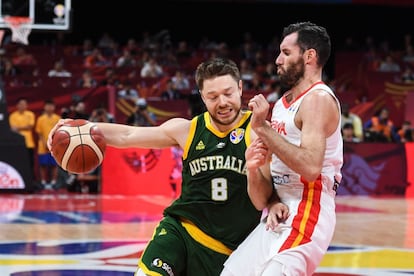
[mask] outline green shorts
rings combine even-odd
[[[148,275],[154,275],[177,276],[182,275],[195,276],[219,276],[222,270],[224,262],[228,258],[228,254],[220,253],[198,242],[189,234],[180,221],[170,216],[165,216],[161,221],[153,233],[153,237],[149,242],[140,259],[138,266]]]

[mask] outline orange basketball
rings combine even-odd
[[[90,172],[99,166],[103,160],[106,146],[106,142],[102,133],[97,126],[97,125],[89,121],[82,119],[77,119],[66,123],[57,129],[52,138],[51,153],[61,168],[71,173],[77,174]]]

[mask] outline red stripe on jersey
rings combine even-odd
[[[298,211],[296,215],[293,219],[292,225],[292,229],[290,234],[280,249],[279,252],[283,251],[290,248],[293,248],[299,245],[304,244],[310,241],[316,224],[317,224],[319,216],[321,206],[320,205],[320,201],[322,189],[322,182],[320,176],[316,181],[312,182],[308,182],[302,178],[301,180],[304,185],[304,189],[301,202],[300,202],[298,207]]]

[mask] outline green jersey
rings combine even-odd
[[[251,202],[247,192],[247,185],[245,151],[250,142],[250,123],[251,111],[245,111],[242,119],[236,127],[226,133],[213,129],[208,112],[204,113],[192,119],[188,139],[183,154],[182,185],[180,197],[170,206],[164,210],[165,214],[189,221],[206,234],[219,241],[233,251],[241,243],[260,221],[261,212],[256,209]]]

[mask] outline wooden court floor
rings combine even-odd
[[[139,257],[156,224],[161,217],[162,211],[173,199],[163,196],[140,195],[136,196],[120,196],[73,194],[52,192],[32,195],[0,195],[0,276],[67,276],[71,275],[100,276],[116,276],[133,275]],[[335,235],[328,252],[315,275],[414,275],[414,198],[394,197],[383,198],[348,196],[337,196],[337,223]]]

